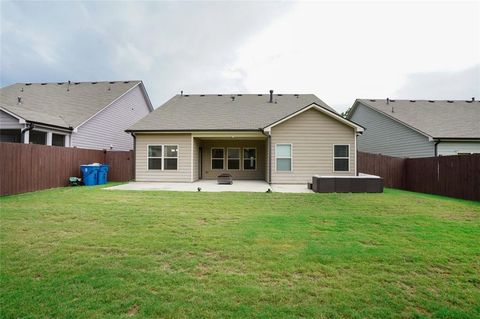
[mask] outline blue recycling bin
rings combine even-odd
[[[97,185],[97,183],[99,167],[98,165],[81,165],[80,167],[82,172],[83,180],[84,185],[89,186]]]
[[[108,180],[108,175],[109,165],[105,164],[103,164],[99,166],[98,175],[98,185],[106,184]]]

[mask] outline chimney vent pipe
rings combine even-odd
[[[275,91],[271,90],[270,91],[270,98],[269,103],[272,103],[273,101],[273,92]]]

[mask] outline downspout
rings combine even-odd
[[[28,122],[26,127],[21,130],[21,141],[22,145],[24,142],[24,134],[28,131],[30,131],[34,129],[34,124],[30,122]]]
[[[264,130],[263,128],[260,128],[261,133],[267,137],[268,155],[268,183],[271,184],[271,176],[272,172],[271,159],[271,135],[269,134],[267,135]]]
[[[438,149],[437,145],[441,142],[441,140],[437,140],[436,142],[435,140],[434,147],[434,156],[437,157],[438,155]]]
[[[132,134],[134,144],[133,155],[133,180],[137,179],[136,178],[136,137],[134,133],[135,132],[130,132],[131,136]]]

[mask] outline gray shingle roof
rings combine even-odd
[[[96,113],[114,101],[129,90],[138,85],[142,81],[117,81],[115,82],[72,82],[69,87],[67,82],[57,83],[17,83],[0,89],[0,106],[26,120],[35,122],[64,127],[77,127]],[[21,97],[21,103],[18,105],[18,97]]]
[[[331,111],[336,112],[313,94],[273,94],[273,103],[269,103],[270,94],[210,94],[208,95],[176,95],[160,107],[129,128],[128,131],[157,131],[224,130],[257,130],[265,127],[289,115],[310,104],[315,103]]]
[[[422,132],[434,138],[480,138],[480,101],[470,101],[456,100],[452,101],[438,100],[390,100],[388,105],[386,99],[378,99],[374,100],[366,99],[359,99],[355,102],[360,102]],[[365,125],[368,131],[368,125]]]

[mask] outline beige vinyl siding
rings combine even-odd
[[[216,179],[219,174],[226,173],[231,174],[234,180],[265,180],[265,169],[266,163],[265,146],[266,140],[237,140],[233,141],[225,140],[204,140],[202,143],[203,151],[202,168],[203,174],[202,179]],[[225,149],[224,170],[211,170],[211,149],[218,147]],[[256,156],[257,156],[256,170],[243,170],[243,148],[256,148],[257,152]],[[227,170],[227,148],[240,148],[241,157],[240,162],[240,170]]]
[[[171,182],[192,182],[192,144],[191,146],[192,140],[191,134],[136,134],[136,181],[148,181]],[[178,170],[148,170],[148,145],[178,145]]]
[[[355,162],[356,158],[355,143],[355,129],[336,120],[314,109],[310,109],[272,128],[271,133],[272,173],[272,183],[304,183],[311,182],[313,175],[355,175]],[[349,172],[334,172],[333,163],[333,146],[336,144],[349,145],[350,155],[349,168]],[[292,144],[292,171],[288,172],[282,172],[276,171],[276,144]]]
[[[193,150],[192,148],[193,156],[193,160],[192,165],[193,169],[192,174],[192,181],[195,181],[199,179],[199,147],[201,146],[201,142],[196,138],[193,138]]]

